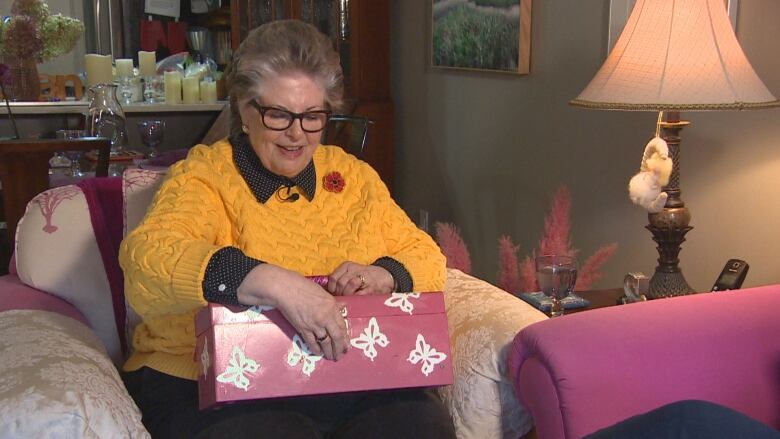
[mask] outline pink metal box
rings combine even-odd
[[[447,385],[453,382],[449,339],[443,292],[424,293],[394,293],[390,295],[350,296],[337,298],[344,306],[351,346],[347,354],[336,362],[312,355],[307,346],[277,309],[262,307],[240,308],[211,304],[198,313],[196,320],[197,342],[195,356],[200,365],[199,384],[199,407],[203,409],[222,403],[254,399],[368,390]]]

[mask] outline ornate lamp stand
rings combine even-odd
[[[646,227],[653,235],[653,239],[657,244],[656,248],[659,254],[658,265],[650,281],[649,298],[657,298],[690,294],[694,292],[685,279],[679,266],[679,253],[686,234],[693,228],[689,225],[691,217],[690,211],[685,205],[680,196],[681,191],[679,186],[680,174],[680,132],[689,122],[679,120],[679,112],[669,112],[665,121],[661,123],[662,131],[661,137],[667,142],[669,153],[673,161],[673,168],[668,184],[664,189],[669,196],[662,212],[648,214],[649,223]]]

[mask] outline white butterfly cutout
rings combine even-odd
[[[264,319],[262,314],[264,311],[273,310],[275,307],[262,305],[256,305],[238,312],[234,312],[226,308],[224,309],[223,320],[224,323],[234,323],[251,322]]]
[[[386,335],[380,331],[376,318],[372,317],[369,321],[369,324],[359,336],[350,340],[350,344],[356,348],[361,349],[365,355],[373,362],[377,354],[376,344],[384,348],[390,343]]]
[[[208,375],[208,371],[210,366],[210,359],[208,351],[208,338],[206,338],[202,349],[201,356],[200,356],[203,374],[204,377]]]
[[[287,361],[290,366],[295,367],[299,362],[303,362],[302,372],[308,376],[315,370],[316,362],[320,361],[323,357],[323,355],[313,355],[308,347],[298,334],[293,336],[292,344],[292,348],[288,355]]]
[[[249,308],[244,312],[255,314],[261,314],[262,312],[275,309],[273,306],[267,305],[254,305]]]
[[[387,306],[392,307],[397,307],[411,315],[414,308],[414,306],[410,300],[409,302],[410,297],[416,299],[420,297],[420,292],[406,293],[399,293],[395,292],[383,303]]]
[[[247,392],[249,381],[245,374],[247,373],[251,374],[257,371],[259,367],[256,361],[246,357],[244,353],[238,346],[234,346],[228,366],[223,373],[217,377],[217,381],[228,384],[231,384]]]
[[[417,335],[417,336],[415,349],[411,351],[407,360],[413,364],[416,364],[422,361],[422,365],[421,370],[424,375],[428,376],[433,371],[434,365],[440,363],[446,359],[447,355],[432,348],[425,340],[421,333]]]

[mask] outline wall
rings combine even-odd
[[[626,189],[629,178],[637,171],[643,148],[654,132],[656,113],[608,112],[573,108],[567,104],[585,87],[606,57],[609,1],[534,1],[530,76],[431,69],[429,61],[429,1],[397,0],[392,5],[392,81],[396,112],[396,198],[415,221],[422,208],[431,211],[430,221],[455,222],[470,247],[475,274],[494,282],[497,270],[497,239],[506,233],[521,245],[520,255],[528,254],[538,242],[551,195],[559,184],[566,184],[572,192],[573,244],[584,258],[604,243],[618,242],[618,254],[604,267],[605,277],[595,287],[619,287],[627,271],[653,272],[657,254],[649,232],[644,229],[647,214],[628,200]],[[780,282],[780,197],[780,109],[749,112],[683,113],[693,123],[682,132],[682,196],[692,213],[692,229],[680,255],[683,271],[694,290],[708,290],[728,258],[742,258],[752,265],[745,286]],[[773,41],[780,41],[780,1],[752,0],[739,3],[738,38],[757,72],[774,95],[780,96],[780,59]]]

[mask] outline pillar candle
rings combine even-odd
[[[139,72],[141,76],[152,76],[157,75],[156,68],[156,53],[151,51],[138,51],[139,67]]]
[[[200,98],[199,83],[199,76],[196,75],[183,78],[182,85],[183,103],[190,104],[199,103]]]
[[[86,54],[85,59],[87,82],[87,87],[102,83],[110,83],[113,81],[112,66],[112,59],[110,55]]]
[[[167,72],[164,73],[165,101],[166,104],[177,104],[181,103],[181,75],[178,71]]]
[[[207,104],[211,104],[216,103],[217,99],[216,81],[207,81],[205,80],[200,83],[200,98],[202,103]]]
[[[130,77],[134,76],[133,73],[133,59],[118,59],[114,62],[116,62],[116,77]]]

